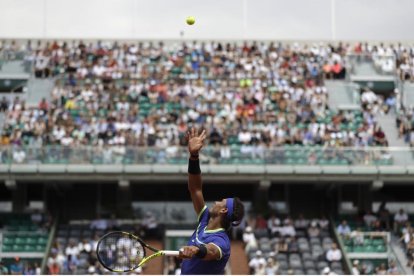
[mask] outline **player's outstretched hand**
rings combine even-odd
[[[198,247],[194,246],[185,246],[181,248],[179,252],[179,256],[178,257],[182,259],[190,259],[196,255],[198,253],[199,249]]]
[[[206,138],[206,132],[204,129],[199,135],[198,132],[199,132],[196,128],[192,128],[189,132],[188,130],[186,137],[187,137],[188,145],[188,149],[191,155],[197,155],[203,146],[204,142],[204,141]]]

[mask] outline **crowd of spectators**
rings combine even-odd
[[[29,41],[24,45],[8,45],[6,41],[2,46],[8,54],[13,49],[25,52],[26,59],[35,63],[35,73],[37,77],[60,76],[50,98],[43,99],[37,106],[27,106],[24,100],[17,97],[10,102],[4,97],[0,103],[0,111],[6,111],[3,133],[0,141],[0,145],[14,145],[12,162],[21,163],[28,159],[27,153],[19,146],[28,146],[32,149],[53,145],[62,146],[65,156],[71,153],[70,148],[91,145],[96,147],[104,162],[111,163],[118,156],[126,156],[127,146],[169,148],[164,155],[175,155],[177,147],[185,145],[185,136],[188,126],[197,125],[208,129],[208,144],[224,146],[216,151],[219,159],[230,159],[232,152],[229,147],[234,144],[241,144],[240,153],[264,160],[265,149],[285,145],[318,145],[325,148],[348,147],[387,146],[388,142],[382,129],[377,126],[375,118],[377,106],[383,106],[375,93],[362,93],[364,109],[362,113],[344,111],[335,113],[329,109],[327,89],[324,85],[324,78],[344,78],[347,53],[390,52],[379,47],[370,47],[364,44],[357,46],[341,43],[335,46],[321,43],[309,45],[255,42],[239,44],[214,42],[189,42],[180,44],[148,43],[129,44],[117,42],[57,42],[33,43]],[[313,151],[305,156],[305,164],[317,164],[317,155]],[[393,102],[386,99],[387,107],[393,108]],[[380,156],[373,159],[386,159],[390,156]],[[353,162],[344,158],[348,165]]]
[[[295,220],[288,216],[282,220],[279,216],[271,215],[267,220],[263,217],[259,215],[248,219],[246,227],[243,234],[243,241],[245,245],[245,251],[249,258],[250,274],[257,275],[300,274],[311,273],[329,275],[337,273],[343,273],[342,268],[342,254],[336,243],[332,239],[329,232],[329,221],[324,217],[317,219],[306,219],[302,214]]]
[[[148,212],[144,216],[139,224],[131,225],[122,224],[113,216],[106,218],[98,217],[97,219],[90,221],[89,225],[59,226],[56,237],[51,249],[50,255],[47,261],[48,272],[53,275],[64,274],[91,274],[96,275],[109,273],[99,263],[96,256],[96,250],[99,239],[104,233],[111,231],[128,231],[146,239],[151,238],[160,238],[159,233],[159,225],[153,214]],[[141,274],[143,269],[139,268],[129,274]]]

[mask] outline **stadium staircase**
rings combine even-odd
[[[401,242],[400,242],[398,237],[394,234],[392,234],[391,237],[391,241],[390,245],[399,264],[399,267],[405,275],[414,275],[414,270],[409,268],[404,264],[408,264],[408,260],[406,254],[403,250],[401,246]]]
[[[402,91],[403,103],[405,107],[407,107],[414,106],[414,83],[406,82],[402,84]]]
[[[26,101],[28,105],[33,105],[37,106],[42,99],[43,98],[49,99],[54,85],[54,79],[40,79],[32,77],[31,77],[28,82],[28,90],[27,94]]]
[[[346,81],[342,81],[336,80],[337,81],[329,80],[325,80],[325,84],[329,94],[329,105],[331,109],[336,110],[359,110],[361,109],[359,100],[360,96],[358,90],[358,85],[350,83]]]
[[[396,116],[392,111],[387,114],[383,115],[377,115],[377,120],[378,124],[383,130],[388,140],[390,148],[391,147],[407,148],[407,151],[404,150],[400,151],[392,151],[394,165],[403,165],[407,164],[407,158],[410,158],[412,162],[412,154],[407,154],[408,146],[398,134],[398,130],[396,126]]]

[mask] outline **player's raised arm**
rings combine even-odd
[[[201,172],[199,162],[199,152],[203,146],[204,141],[206,137],[206,132],[204,129],[199,135],[197,129],[193,128],[187,133],[188,149],[190,154],[188,170],[188,186],[196,214],[197,213],[198,216],[203,209],[205,205],[204,199],[202,191],[202,183]]]

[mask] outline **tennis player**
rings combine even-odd
[[[181,270],[181,274],[185,275],[192,274],[224,274],[224,270],[231,253],[230,241],[227,232],[231,226],[237,226],[241,221],[244,215],[244,206],[239,198],[226,198],[216,202],[209,210],[205,204],[202,189],[202,181],[199,160],[199,152],[203,146],[206,135],[205,129],[200,135],[196,129],[192,128],[187,134],[188,148],[190,154],[188,170],[188,186],[194,207],[195,211],[198,215],[198,225],[187,245],[180,250],[180,256],[183,260]]]

